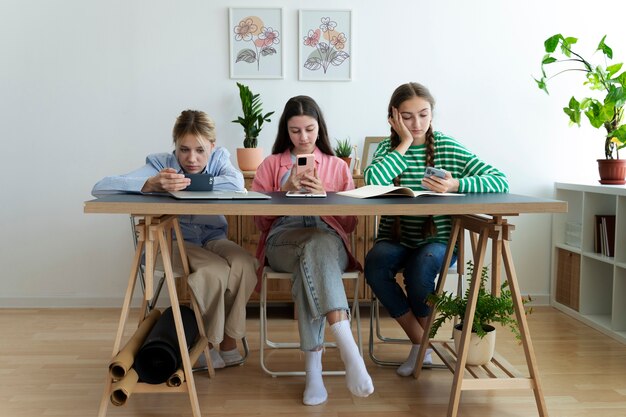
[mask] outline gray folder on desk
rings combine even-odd
[[[177,199],[188,199],[211,200],[230,200],[259,199],[270,199],[271,196],[261,193],[253,191],[186,191],[178,191],[168,192],[171,196]]]

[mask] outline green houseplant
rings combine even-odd
[[[349,138],[344,139],[338,139],[340,140],[335,139],[337,143],[337,145],[333,150],[336,156],[340,158],[345,161],[350,168],[351,160],[351,156],[353,148],[351,142]]]
[[[239,166],[242,171],[254,171],[263,160],[263,149],[257,148],[258,142],[258,137],[262,129],[264,122],[271,122],[270,116],[274,114],[274,111],[263,114],[262,103],[260,98],[260,94],[254,94],[247,86],[240,83],[236,83],[239,90],[242,112],[244,114],[231,122],[242,125],[244,132],[244,148],[237,148],[237,157]]]
[[[548,93],[547,84],[551,79],[559,75],[570,72],[583,73],[583,85],[589,88],[592,94],[579,100],[572,96],[567,106],[563,108],[571,123],[580,126],[583,112],[594,128],[605,127],[604,148],[605,160],[599,160],[600,168],[601,183],[616,184],[625,184],[624,179],[626,175],[626,161],[619,159],[619,150],[626,146],[626,126],[624,116],[624,107],[626,103],[626,71],[621,71],[623,63],[609,64],[613,57],[613,50],[605,43],[606,35],[601,39],[595,52],[600,51],[604,57],[605,67],[601,64],[593,64],[581,55],[573,50],[573,45],[577,44],[578,39],[573,37],[565,37],[559,33],[545,40],[544,45],[546,53],[542,59],[541,66],[542,75],[540,79],[535,79],[538,87]],[[612,161],[608,165],[617,167],[617,178],[606,177],[602,167],[606,160]],[[546,69],[554,71],[549,75]]]
[[[512,294],[506,281],[502,283],[499,297],[486,291],[486,284],[488,277],[488,269],[485,265],[481,271],[480,284],[472,327],[472,336],[477,339],[482,339],[489,335],[491,345],[488,358],[481,360],[472,360],[472,354],[471,349],[468,358],[468,364],[481,365],[490,360],[493,355],[495,343],[495,328],[489,323],[498,323],[510,329],[517,339],[521,339],[517,321],[514,317],[515,312]],[[464,317],[470,292],[470,282],[474,267],[472,261],[467,261],[467,269],[469,278],[467,288],[463,295],[457,295],[447,292],[440,294],[431,294],[427,300],[437,311],[437,316],[433,323],[429,333],[430,338],[434,338],[437,332],[446,321],[456,318],[460,319],[460,324],[455,327],[455,332],[459,337],[464,324]],[[530,301],[529,297],[522,300],[524,304]],[[532,312],[528,309],[527,313]],[[459,344],[455,342],[456,347]]]
[[[337,146],[333,149],[335,154],[335,155],[341,158],[345,158],[350,157],[353,149],[352,148],[351,142],[349,138],[345,138],[347,139],[343,139],[337,140],[336,138]]]

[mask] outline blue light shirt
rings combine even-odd
[[[148,155],[144,166],[127,174],[106,177],[96,183],[92,190],[92,195],[98,197],[109,194],[132,193],[142,193],[141,190],[147,179],[157,174],[165,168],[174,168],[179,174],[184,172],[178,162],[174,152],[170,153],[161,153]],[[227,235],[227,223],[225,217],[221,215],[217,216],[181,215],[179,220],[185,241],[201,246],[209,241],[217,239],[225,239]],[[203,172],[214,176],[214,189],[224,191],[238,191],[244,189],[244,181],[242,173],[231,164],[229,151],[220,147],[215,147]],[[144,193],[148,194],[162,194],[160,193]]]

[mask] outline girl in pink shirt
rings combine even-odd
[[[256,216],[255,222],[261,231],[261,239],[256,253],[261,265],[268,263],[273,270],[283,272],[292,272],[292,294],[298,313],[298,322],[301,348],[305,353],[306,382],[302,402],[307,405],[317,405],[326,401],[327,393],[322,378],[322,365],[321,360],[325,322],[328,321],[332,333],[336,339],[346,370],[346,381],[349,389],[355,396],[366,397],[373,392],[373,385],[352,334],[349,323],[349,309],[341,277],[343,271],[360,267],[348,249],[348,235],[356,227],[356,218],[352,216]],[[287,102],[280,120],[277,137],[270,156],[258,167],[252,186],[252,190],[264,192],[305,190],[312,193],[333,192],[354,189],[354,184],[347,165],[333,154],[322,112],[314,100],[306,96],[296,96]],[[295,165],[296,157],[303,154],[313,154],[315,162],[312,170],[296,174]]]

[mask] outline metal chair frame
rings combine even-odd
[[[302,376],[306,375],[306,371],[277,371],[269,369],[265,360],[265,352],[266,346],[273,349],[299,349],[301,343],[297,342],[277,342],[269,339],[267,313],[267,280],[272,279],[287,279],[291,280],[293,273],[288,273],[276,272],[266,266],[263,272],[260,299],[260,363],[262,370],[273,377],[282,376]],[[358,292],[359,288],[359,279],[361,274],[357,271],[352,272],[344,272],[341,279],[349,279],[356,280],[353,303],[352,302],[351,313],[352,319],[350,325],[356,320],[357,332],[357,340],[360,353],[363,357],[360,317]],[[322,371],[322,375],[345,375],[345,371],[331,371]],[[325,342],[323,347],[336,347],[336,343],[332,342]]]
[[[396,367],[400,366],[403,362],[387,360],[376,356],[375,351],[375,345],[374,334],[381,343],[402,344],[411,344],[411,341],[407,338],[396,338],[384,336],[382,333],[380,323],[380,302],[372,292],[370,311],[370,330],[368,347],[370,359],[376,364],[382,366],[391,366]],[[462,271],[459,271],[459,265],[457,263],[450,268],[452,270],[455,265],[457,268],[457,272],[449,272],[448,276],[453,275],[458,276],[457,290],[457,294],[461,294],[463,290],[463,286],[464,276]],[[433,364],[435,365],[424,365],[423,368],[443,368],[443,365]],[[456,325],[456,319],[454,324]]]

